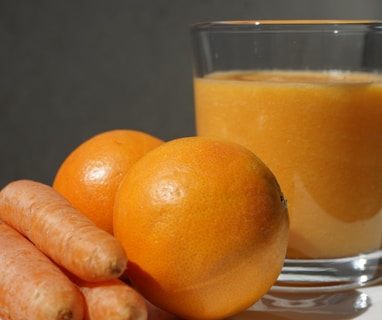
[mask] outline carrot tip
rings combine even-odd
[[[125,261],[121,262],[122,261],[114,261],[110,266],[108,272],[109,270],[109,274],[116,276],[114,277],[118,277],[120,276],[125,272],[127,264]]]
[[[60,310],[59,315],[58,313],[57,319],[62,320],[72,320],[73,318],[73,312],[70,310]]]

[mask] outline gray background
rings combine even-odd
[[[197,21],[235,19],[382,19],[382,0],[173,0],[77,1],[0,0],[0,188],[13,179],[26,178],[51,183],[58,166],[73,148],[96,133],[117,128],[127,128],[145,131],[166,140],[194,134],[194,122],[192,92],[192,74],[188,28],[190,24]]]

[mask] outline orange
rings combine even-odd
[[[214,319],[225,318],[248,308],[267,292],[280,274],[286,251],[289,227],[288,213],[286,203],[275,177],[265,164],[248,149],[230,142],[203,137],[187,137],[173,140],[162,145],[144,156],[134,164],[124,178],[116,195],[114,211],[114,233],[124,247],[129,258],[127,274],[130,280],[147,300],[162,309],[183,318],[192,319]]]
[[[99,227],[111,233],[113,232],[113,222],[112,224],[114,199],[117,189],[123,177],[131,166],[141,157],[149,151],[163,143],[163,141],[146,133],[138,131],[121,129],[103,132],[92,137],[81,144],[68,155],[59,168],[57,172],[53,183],[53,187],[66,198],[79,210],[88,217]]]

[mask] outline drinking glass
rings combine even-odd
[[[379,281],[382,275],[382,253],[380,249],[382,238],[382,21],[348,21],[225,21],[198,23],[191,26],[191,33],[194,79],[194,98],[197,135],[221,137],[244,145],[260,157],[274,173],[288,202],[290,221],[290,234],[284,267],[272,291],[331,291],[355,288]]]

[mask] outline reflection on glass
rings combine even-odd
[[[343,292],[318,294],[310,293],[300,293],[296,294],[286,293],[274,293],[265,295],[262,299],[247,311],[248,316],[255,311],[260,311],[275,315],[280,314],[286,319],[302,319],[306,320],[311,319],[352,319],[366,311],[371,305],[371,301],[367,294],[359,291],[345,291]]]

